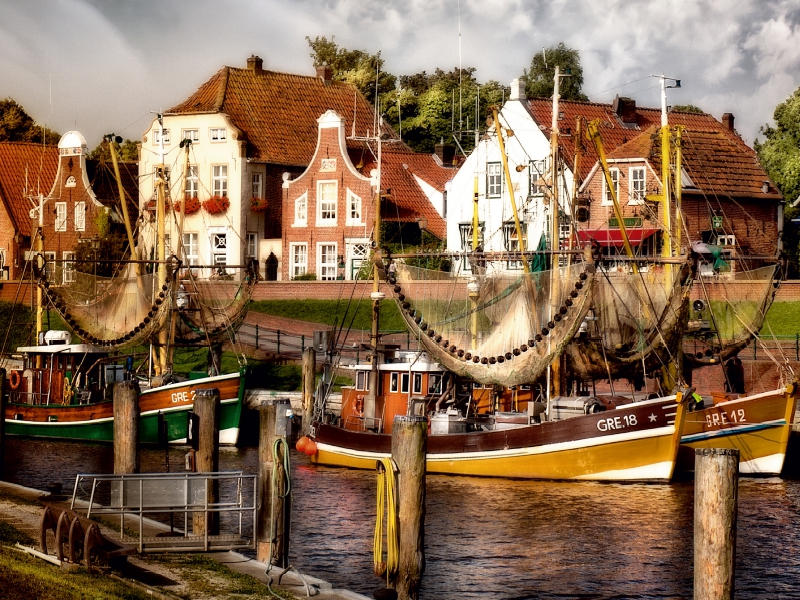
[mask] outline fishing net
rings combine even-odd
[[[607,270],[599,273],[592,294],[589,316],[582,330],[566,352],[568,372],[577,379],[589,379],[627,377],[667,365],[676,354],[683,334],[691,285],[691,271],[688,265],[651,265],[640,267],[636,273],[629,268]]]
[[[517,385],[532,382],[541,376],[555,357],[559,356],[580,325],[588,308],[587,298],[594,280],[594,267],[579,263],[552,270],[524,273],[518,260],[494,260],[473,257],[470,274],[450,274],[406,264],[397,264],[394,289],[401,313],[411,330],[419,339],[432,358],[449,370],[483,384]]]

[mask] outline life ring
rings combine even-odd
[[[364,395],[357,395],[354,405],[354,411],[359,415],[363,414],[364,404]]]
[[[11,389],[16,390],[19,386],[21,380],[21,376],[19,371],[14,370],[10,372],[9,380],[9,384]]]

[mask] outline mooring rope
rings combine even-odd
[[[377,467],[378,474],[377,481],[377,512],[374,539],[374,572],[380,578],[385,572],[388,584],[390,575],[396,573],[399,565],[399,540],[397,527],[398,517],[397,513],[396,478],[396,468],[392,458],[379,459]],[[386,512],[386,540],[387,550],[385,563],[383,559],[383,528],[384,512]]]

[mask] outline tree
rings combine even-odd
[[[582,92],[583,74],[578,50],[568,48],[563,42],[535,54],[531,61],[530,69],[523,72],[526,79],[526,94],[532,98],[548,98],[553,96],[555,67],[559,66],[562,74],[567,73],[571,76],[562,78],[560,84],[560,95],[561,99],[587,101],[588,97]]]
[[[10,98],[0,101],[0,141],[43,143],[50,145],[56,145],[60,138],[60,134],[36,123],[17,102]]]
[[[685,105],[676,105],[671,107],[671,112],[688,113],[706,113],[702,109],[696,106],[691,104]]]
[[[756,139],[754,143],[754,148],[761,164],[771,179],[777,186],[788,204],[784,214],[784,247],[789,260],[790,277],[797,277],[800,272],[797,261],[800,257],[800,232],[797,225],[791,221],[800,216],[800,209],[790,206],[800,195],[800,87],[787,100],[776,107],[774,114],[775,127],[765,125],[759,131],[766,137],[763,143]]]
[[[129,139],[125,139],[123,143],[117,145],[117,151],[118,159],[122,161],[132,161],[134,162],[139,160],[138,147],[138,143]],[[111,155],[108,147],[108,143],[104,138],[95,149],[90,152],[88,158],[105,162],[111,162]]]

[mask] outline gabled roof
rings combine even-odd
[[[780,195],[758,162],[755,152],[723,131],[695,130],[688,128],[682,133],[682,166],[696,187],[684,189],[683,194],[699,193],[708,196],[738,197],[780,201]],[[609,161],[616,159],[647,159],[656,172],[660,172],[661,158],[661,146],[658,126],[652,126],[633,140],[616,148],[608,156]],[[765,181],[769,183],[769,192],[763,193],[762,186]]]
[[[30,211],[33,206],[27,196],[40,193],[46,196],[49,192],[56,177],[59,155],[57,146],[43,146],[39,144],[15,142],[0,142],[0,201],[7,210],[16,230],[29,235],[31,227]]]
[[[118,186],[112,163],[98,160],[86,159],[86,165],[87,177],[98,201],[107,206],[119,206],[119,195]],[[139,214],[138,199],[139,195],[138,172],[138,166],[137,162],[119,161],[120,177],[126,194],[128,211],[132,222],[136,220]]]
[[[381,189],[390,196],[384,200],[382,219],[389,221],[413,221],[423,216],[428,221],[427,230],[440,239],[446,239],[446,224],[416,180],[415,175],[442,193],[445,183],[455,175],[455,169],[446,168],[438,165],[432,155],[415,153],[402,148],[392,148],[387,150],[384,146],[381,157]],[[368,173],[378,165],[370,154],[369,160],[364,163],[362,173]]]
[[[559,105],[559,113],[564,115],[559,118],[559,144],[564,158],[571,167],[574,160],[576,139],[575,130],[577,117],[582,116],[587,123],[596,120],[600,120],[600,134],[606,154],[609,155],[614,149],[635,139],[644,131],[652,127],[660,127],[661,111],[655,108],[634,107],[635,113],[628,123],[624,122],[610,104],[560,100]],[[725,126],[711,115],[704,113],[669,112],[669,125],[683,125],[694,131],[717,131],[728,137],[735,144],[747,149],[746,144],[734,133],[727,130]],[[528,99],[527,104],[528,111],[539,126],[545,136],[550,137],[552,118],[552,101],[548,99]],[[593,145],[584,138],[581,163],[579,175],[582,180],[587,176],[598,159]]]
[[[354,117],[356,136],[375,135],[374,109],[357,89],[349,83],[334,81],[324,81],[318,77],[297,75],[263,70],[258,67],[244,69],[231,67],[223,67],[186,100],[167,111],[172,114],[225,113],[247,141],[247,155],[250,159],[279,165],[306,166],[313,156],[317,141],[318,117],[331,108],[344,117],[346,135],[352,135]],[[397,137],[387,124],[381,130],[393,137]]]

